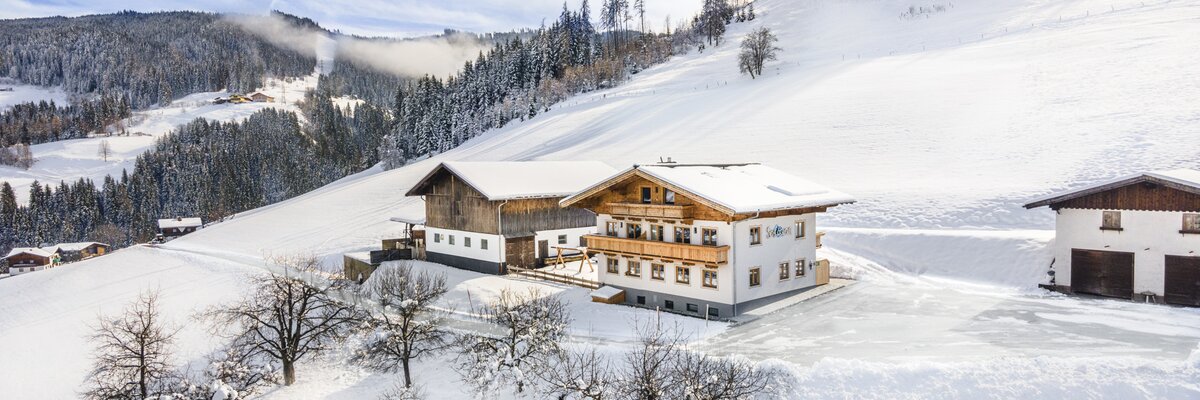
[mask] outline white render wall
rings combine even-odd
[[[539,231],[535,233],[535,244],[543,240],[547,241],[549,245],[549,252],[548,256],[553,257],[557,255],[557,247],[563,247],[569,249],[580,248],[580,239],[582,236],[596,233],[597,228],[593,226],[588,227],[560,229],[553,230]],[[557,242],[560,235],[567,235],[567,244],[561,245]],[[572,254],[572,251],[565,251],[564,254]]]
[[[691,283],[686,285],[675,282],[675,263],[665,263],[665,280],[651,280],[650,261],[641,261],[641,277],[626,276],[626,258],[620,257],[618,274],[607,273],[607,255],[597,254],[600,282],[628,288],[658,292],[726,304],[735,304],[815,285],[815,270],[806,265],[805,277],[797,278],[794,273],[795,260],[804,259],[808,263],[815,261],[816,252],[815,245],[816,219],[814,214],[799,215],[741,221],[730,224],[722,221],[695,221],[692,225],[691,244],[702,244],[702,228],[713,228],[717,230],[717,244],[731,246],[730,263],[718,268],[718,289],[703,286],[703,265],[691,265]],[[763,229],[762,244],[750,245],[750,229],[760,225]],[[755,267],[761,268],[761,284],[756,287],[749,286],[750,270]],[[801,220],[805,221],[806,236],[801,239],[795,238],[794,223]],[[618,237],[626,237],[626,224],[639,223],[647,230],[649,222],[616,221],[622,223],[618,230]],[[789,279],[780,281],[778,265],[785,261],[789,263]],[[603,234],[608,221],[613,221],[610,215],[603,214],[597,217],[599,231]],[[664,224],[665,242],[674,242],[674,225]],[[770,237],[766,230],[777,225],[787,233],[779,237]]]
[[[716,289],[703,286],[703,272],[706,268],[701,265],[691,265],[690,284],[675,283],[676,266],[683,266],[676,263],[664,263],[665,277],[662,281],[651,279],[650,261],[641,260],[641,277],[633,277],[625,275],[626,269],[625,257],[620,257],[618,274],[607,274],[607,256],[598,253],[599,282],[628,288],[672,294],[678,296],[725,304],[733,304],[732,290],[733,276],[732,269],[727,265],[718,268],[718,284]],[[701,228],[713,228],[717,230],[717,245],[731,245],[732,224],[716,221],[697,221],[689,226],[693,229],[690,244],[702,244]],[[618,237],[626,238],[626,225],[632,223],[641,223],[644,233],[650,224],[646,222],[616,221],[621,223],[618,230]],[[664,224],[664,242],[674,242],[674,224]],[[603,234],[608,221],[613,221],[610,215],[602,214],[597,217],[599,233]],[[684,305],[680,304],[678,308],[683,309]]]
[[[789,216],[739,221],[733,225],[736,236],[732,264],[736,269],[736,302],[741,303],[785,292],[815,285],[815,268],[805,265],[805,275],[799,279],[795,275],[795,261],[801,259],[810,264],[815,261],[816,252],[815,241],[815,213],[796,216]],[[758,245],[750,245],[750,228],[759,225],[762,229],[762,243]],[[761,284],[756,287],[750,287],[750,270],[756,267],[761,269]],[[778,265],[783,262],[789,262],[789,279],[780,281]],[[805,221],[805,238],[795,238],[795,221]],[[768,230],[777,226],[785,233],[778,237],[768,236]]]
[[[503,252],[504,244],[503,238],[498,235],[485,234],[473,232],[426,227],[426,251],[475,259],[490,262],[500,263],[505,261]],[[489,242],[487,250],[481,249],[480,239],[485,239]],[[471,238],[471,246],[466,248],[464,240],[467,237]],[[449,245],[449,235],[455,236],[454,245]],[[437,234],[441,234],[441,240],[436,243],[434,239]]]
[[[1055,268],[1057,285],[1071,285],[1071,249],[1083,249],[1134,253],[1134,293],[1152,292],[1162,296],[1164,291],[1165,255],[1195,256],[1200,255],[1200,235],[1179,233],[1182,227],[1183,212],[1136,211],[1122,210],[1121,222],[1123,231],[1100,231],[1103,210],[1081,209],[1059,209],[1056,221]]]

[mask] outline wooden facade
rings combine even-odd
[[[1160,211],[1187,212],[1200,212],[1200,194],[1194,189],[1146,177],[1141,178],[1099,187],[1029,204],[1025,208],[1045,206],[1058,210],[1064,208],[1081,209]]]
[[[9,268],[45,266],[51,264],[51,258],[28,253],[19,253],[6,258]]]
[[[640,257],[648,259],[661,259],[691,264],[703,264],[715,267],[729,262],[729,246],[711,246],[622,238],[597,235],[585,235],[588,251],[616,255],[621,255],[629,257]]]
[[[531,236],[537,231],[595,226],[595,214],[587,210],[578,208],[560,208],[558,202],[562,197],[504,200],[490,200],[477,190],[447,170],[443,169],[430,178],[422,192],[426,203],[426,226],[445,229],[500,235],[509,238]]]

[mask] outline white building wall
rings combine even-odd
[[[630,288],[664,293],[701,300],[725,304],[733,304],[733,272],[729,265],[718,267],[718,285],[716,289],[703,286],[703,272],[706,268],[701,265],[685,266],[691,269],[690,284],[676,283],[676,267],[684,266],[676,263],[664,263],[664,280],[652,280],[650,267],[653,262],[648,260],[640,260],[642,272],[640,277],[626,276],[627,263],[626,257],[620,257],[618,274],[607,273],[607,256],[598,253],[597,258],[599,273],[599,279],[601,283]],[[690,244],[702,244],[701,228],[712,228],[717,230],[717,245],[731,245],[732,226],[728,223],[717,221],[695,221],[691,226],[692,230]],[[618,237],[626,238],[626,225],[631,223],[642,224],[643,231],[647,231],[650,223],[643,221],[636,222],[615,220],[619,222]],[[603,234],[606,228],[606,222],[614,221],[608,214],[602,214],[597,217],[599,233]],[[663,223],[666,242],[675,242],[674,229],[676,225]],[[684,305],[678,303],[677,308],[682,310]],[[648,299],[651,303],[656,300]]]
[[[815,236],[815,214],[810,213],[797,216],[787,216],[745,220],[734,223],[734,248],[732,264],[735,270],[736,292],[736,302],[741,303],[769,296],[815,285],[815,269],[811,266],[816,257]],[[761,268],[760,286],[750,286],[750,271],[754,268]],[[761,227],[761,244],[752,245],[750,232],[752,227]],[[779,263],[788,263],[789,272],[788,279],[780,280]],[[804,260],[804,276],[798,278],[795,273],[795,265],[798,260]],[[804,221],[805,234],[800,238],[796,237],[796,221]]]
[[[1134,253],[1134,293],[1152,292],[1161,296],[1164,290],[1165,255],[1200,256],[1200,234],[1181,234],[1183,212],[1133,211],[1121,210],[1122,231],[1110,231],[1100,230],[1103,211],[1086,209],[1059,209],[1056,221],[1056,232],[1055,258],[1056,284],[1065,286],[1071,283],[1071,249],[1083,249]]]
[[[426,227],[426,251],[497,263],[504,262],[503,248],[504,242],[502,236],[440,228]],[[486,239],[488,243],[488,248],[483,250],[481,241]],[[466,246],[465,238],[470,238],[470,247]],[[449,236],[454,236],[454,243],[450,244]]]
[[[557,255],[556,248],[561,247],[569,250],[581,247],[581,237],[585,235],[596,233],[597,228],[593,226],[588,227],[560,229],[541,231],[535,232],[535,243],[545,240],[549,245],[549,252],[548,256],[553,257]],[[566,236],[566,244],[559,244],[559,238],[564,235]],[[564,251],[564,254],[571,254],[575,252],[573,251]]]

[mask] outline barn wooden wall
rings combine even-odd
[[[1137,183],[1053,204],[1050,206],[1056,210],[1062,208],[1124,210],[1200,212],[1200,195],[1194,194],[1163,186],[1143,183]]]
[[[587,227],[596,225],[595,214],[588,210],[573,207],[561,208],[558,204],[561,198],[513,200],[505,204],[501,208],[503,235],[507,237],[516,237],[532,235],[535,231],[558,229]]]
[[[426,225],[432,227],[491,234],[498,234],[497,208],[498,204],[488,200],[479,192],[463,182],[455,176],[443,170],[431,180],[429,191],[425,194],[426,208]]]

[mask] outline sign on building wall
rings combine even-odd
[[[790,237],[792,234],[791,227],[786,227],[779,225],[774,226],[766,228],[767,238],[785,237]]]

